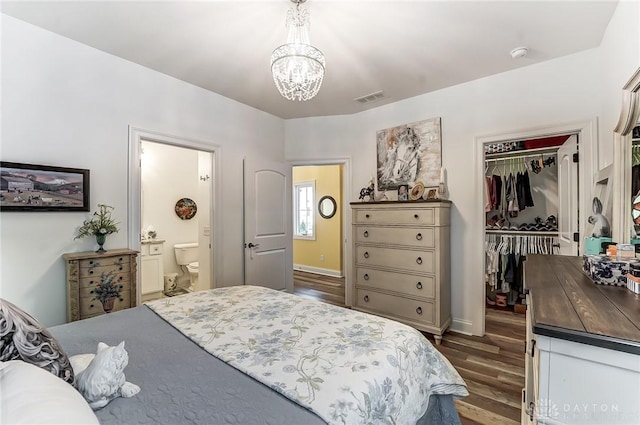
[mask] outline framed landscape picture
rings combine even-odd
[[[1,161],[0,166],[0,211],[89,211],[89,169],[80,169],[9,162]]]

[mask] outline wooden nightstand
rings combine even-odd
[[[115,279],[122,287],[120,297],[116,298],[112,312],[136,306],[137,276],[137,251],[128,249],[115,249],[103,253],[89,252],[69,253],[62,255],[66,262],[67,284],[67,318],[69,322],[105,314],[103,307],[100,301],[93,299],[93,288],[97,285],[104,274],[115,273]]]

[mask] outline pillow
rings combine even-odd
[[[46,424],[84,424],[88,425],[99,424],[99,421],[87,403],[76,389],[47,371],[29,363],[19,360],[0,362],[0,386],[2,393],[0,400],[0,410],[2,414],[2,423],[11,424],[31,424],[35,425]]]
[[[74,374],[67,355],[62,350],[55,338],[32,317],[11,303],[0,298],[0,361],[21,360],[33,364],[50,372],[72,385],[74,381]]]

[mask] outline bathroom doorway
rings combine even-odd
[[[196,142],[134,131],[131,150],[138,152],[139,190],[135,189],[136,176],[132,174],[130,181],[130,212],[131,218],[130,239],[137,239],[137,246],[133,240],[130,246],[139,248],[141,254],[139,264],[139,301],[145,301],[175,294],[212,288],[216,286],[215,235],[215,218],[216,154],[215,150]],[[140,208],[136,212],[136,200]]]

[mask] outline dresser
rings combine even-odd
[[[115,282],[122,286],[120,296],[115,299],[112,312],[136,306],[137,258],[138,251],[127,249],[114,249],[103,253],[89,252],[69,253],[62,255],[66,262],[67,286],[67,318],[69,322],[105,314],[104,308],[101,302],[94,299],[93,290],[105,276],[112,274]]]
[[[436,344],[440,344],[443,334],[451,322],[450,291],[450,201],[422,201],[400,202],[388,201],[382,202],[351,203],[352,213],[353,266],[354,304],[353,308],[393,319],[434,335]]]
[[[527,296],[525,378],[521,424],[551,424],[555,425],[584,424],[640,424],[640,296],[622,287],[596,285],[582,270],[582,259],[578,257],[541,255],[528,255],[524,265]]]

